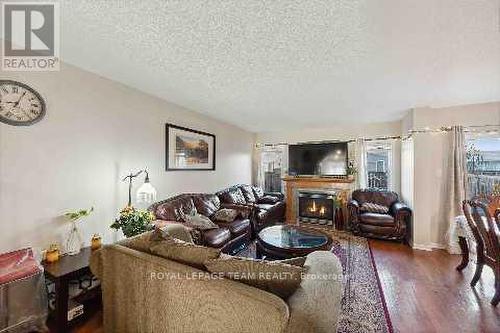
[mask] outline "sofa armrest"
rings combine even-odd
[[[281,201],[283,201],[285,198],[284,194],[280,192],[265,192],[264,194],[265,196],[269,195],[267,196],[272,196],[276,197]]]
[[[349,207],[347,208],[352,207],[354,209],[359,210],[359,208],[360,206],[358,201],[353,199],[351,199],[348,203],[347,206]]]
[[[395,202],[390,208],[390,214],[394,217],[396,218],[402,216],[411,216],[412,212],[410,208],[405,204],[401,202]]]
[[[311,277],[302,280],[300,287],[297,290],[288,300],[288,304],[290,308],[290,319],[288,329],[288,333],[321,333],[336,332],[337,325],[341,314],[343,290],[344,291],[342,267],[338,258],[332,253],[328,251],[316,251],[306,256],[305,264],[309,269],[307,273]],[[323,278],[313,278],[318,276]]]
[[[285,332],[289,317],[289,310],[285,302],[277,296],[241,283],[208,275],[206,272],[166,259],[117,245],[104,246],[102,253],[102,270],[101,279],[103,291],[104,332],[278,332]]]

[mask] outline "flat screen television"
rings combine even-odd
[[[347,176],[348,152],[348,148],[347,143],[326,143],[289,145],[289,157],[288,161],[289,167],[289,175],[294,176]]]

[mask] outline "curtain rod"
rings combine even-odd
[[[293,143],[296,144],[308,144],[331,143],[352,143],[357,141],[358,139],[348,139],[344,140],[330,140],[310,141]],[[382,137],[360,138],[358,138],[368,142],[371,141],[397,140],[402,139],[402,136],[382,136]],[[256,146],[259,147],[268,147],[287,146],[291,144],[289,143],[285,143],[265,144],[261,144],[257,143]]]
[[[414,134],[425,133],[445,133],[451,131],[453,128],[453,126],[444,126],[442,127],[433,129],[428,127],[421,129],[413,130],[409,130],[407,135],[401,136],[386,136],[366,138],[361,137],[356,139],[336,140],[313,141],[301,142],[296,143],[299,144],[303,144],[326,143],[335,143],[342,142],[351,143],[355,142],[359,139],[363,139],[363,140],[368,142],[373,141],[396,140],[405,140],[409,138]],[[475,125],[471,126],[463,126],[464,132],[471,133],[500,133],[500,125]],[[256,147],[264,147],[287,146],[291,144],[287,143],[277,143],[275,144],[256,144]]]

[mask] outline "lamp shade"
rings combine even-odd
[[[150,204],[156,201],[157,193],[156,189],[152,186],[148,179],[145,183],[140,186],[137,192],[137,203],[143,203]]]

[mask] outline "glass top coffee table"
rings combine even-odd
[[[328,250],[331,243],[331,238],[325,233],[316,229],[308,228],[300,226],[290,225],[275,225],[263,229],[258,233],[256,245],[257,249],[257,257],[269,259],[283,259],[304,256],[312,252],[319,250]]]

